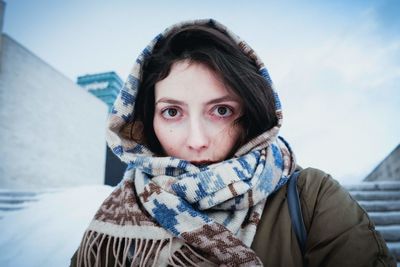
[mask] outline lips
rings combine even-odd
[[[215,163],[215,162],[207,160],[202,160],[200,161],[190,161],[192,164],[197,165],[209,165],[213,163]]]

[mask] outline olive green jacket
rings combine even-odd
[[[282,267],[298,266],[319,267],[337,267],[396,266],[396,262],[389,252],[385,242],[381,236],[375,229],[374,224],[364,210],[334,179],[320,170],[309,168],[301,171],[297,183],[304,221],[308,235],[306,245],[306,250],[303,263],[303,259],[297,238],[292,228],[286,196],[287,186],[283,187],[272,196],[268,198],[255,238],[251,247],[261,259],[265,266]]]
[[[282,187],[273,195],[269,197],[263,213],[253,242],[251,246],[266,267],[300,267],[304,266],[313,267],[340,267],[397,266],[394,258],[390,255],[384,240],[378,232],[374,229],[374,225],[367,214],[351,196],[331,177],[320,170],[309,168],[301,171],[297,183],[301,204],[302,212],[308,236],[304,263],[297,238],[292,228],[286,197],[287,186]],[[71,261],[71,266],[76,266],[76,252]]]

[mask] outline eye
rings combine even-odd
[[[174,108],[166,108],[168,109],[164,109],[162,112],[163,117],[168,118],[166,119],[171,119],[176,117],[179,113],[178,109]]]
[[[232,108],[225,106],[218,106],[214,109],[213,114],[219,117],[227,117],[231,116],[233,112],[232,109]]]

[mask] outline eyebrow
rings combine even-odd
[[[230,95],[226,95],[221,97],[213,99],[205,103],[207,105],[213,104],[225,101],[230,101],[239,102],[236,97],[234,97]],[[154,104],[156,105],[159,103],[163,103],[179,105],[187,105],[185,102],[177,100],[170,98],[165,97],[160,99]]]

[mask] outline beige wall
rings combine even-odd
[[[107,106],[98,99],[87,92],[7,35],[2,34],[2,50],[0,78],[0,188],[36,188],[72,186],[86,184],[102,184],[104,180],[105,158],[106,153],[105,132],[105,124],[107,113]]]

